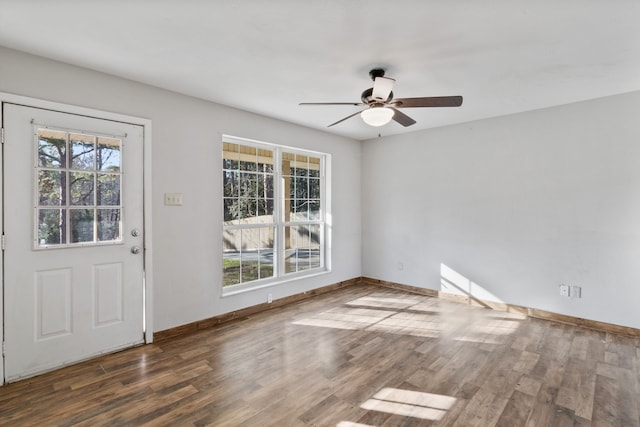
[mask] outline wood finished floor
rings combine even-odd
[[[380,426],[640,426],[640,344],[638,340],[402,292],[360,284],[194,334],[120,352],[0,388],[0,425],[68,426],[190,426],[323,426],[346,427]]]

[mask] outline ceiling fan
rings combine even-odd
[[[407,98],[393,98],[392,89],[395,83],[395,79],[384,77],[385,70],[380,68],[370,70],[369,74],[374,82],[374,86],[362,92],[361,102],[326,102],[302,103],[298,105],[342,105],[365,106],[368,107],[341,119],[329,125],[331,127],[359,114],[366,123],[372,126],[381,126],[393,120],[406,127],[413,125],[416,121],[399,110],[399,108],[442,107],[458,107],[462,105],[462,96],[429,97]]]

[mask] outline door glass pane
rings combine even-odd
[[[38,166],[50,168],[59,168],[66,167],[66,132],[44,129],[38,129]]]
[[[94,209],[74,209],[70,211],[71,237],[71,243],[90,242],[94,241]]]
[[[41,206],[62,206],[66,204],[65,195],[66,197],[66,172],[51,170],[40,170],[38,173],[38,204]]]
[[[96,201],[98,206],[116,206],[120,205],[120,174],[98,174]]]
[[[97,241],[111,241],[118,240],[120,237],[121,223],[120,225],[121,209],[98,209],[97,232]]]
[[[110,138],[100,137],[98,140],[98,147],[96,159],[96,169],[103,171],[117,172],[121,171],[121,140]]]
[[[71,205],[76,206],[90,206],[94,205],[94,173],[74,172],[70,172],[70,187]]]
[[[64,225],[66,222],[66,210],[62,209],[40,209],[38,212],[38,222],[37,233],[38,245],[42,246],[47,245],[57,245],[66,243],[66,230]]]
[[[71,168],[78,170],[92,170],[96,167],[94,166],[95,150],[94,141],[95,137],[86,135],[80,135],[70,134],[70,150]]]

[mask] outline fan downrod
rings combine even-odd
[[[370,70],[369,74],[372,80],[375,81],[375,78],[380,77],[384,77],[385,73],[385,70],[381,68],[375,68],[371,70]]]

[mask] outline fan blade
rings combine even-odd
[[[361,106],[365,105],[364,103],[360,102],[313,102],[311,103],[299,103],[300,106],[317,105],[344,105]]]
[[[458,107],[462,105],[463,100],[463,96],[446,96],[442,97],[431,97],[409,98],[396,98],[390,103],[397,108],[433,107]]]
[[[329,125],[327,126],[330,127],[331,127],[344,121],[357,115],[361,113],[363,111],[359,111],[357,112],[352,114],[348,116]]]
[[[374,81],[372,96],[376,101],[381,101],[383,102],[387,100],[395,83],[395,79],[384,77],[376,77]]]
[[[412,125],[416,123],[416,121],[410,117],[395,108],[391,107],[390,107],[394,112],[393,120],[394,120],[405,127],[411,126]]]

